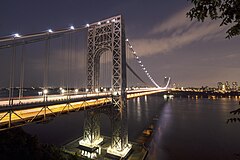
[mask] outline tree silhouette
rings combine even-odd
[[[240,0],[187,0],[189,1],[193,4],[193,8],[191,8],[187,15],[191,20],[196,19],[203,22],[207,17],[209,17],[213,20],[218,20],[219,18],[222,22],[220,23],[220,27],[225,25],[229,27],[226,33],[227,33],[226,39],[227,38],[233,38],[231,37],[240,35]]]
[[[240,122],[240,118],[238,117],[231,117],[233,118],[229,118],[227,121],[227,123],[232,122],[230,123],[236,122]],[[230,114],[231,114],[235,116],[240,114],[240,108],[238,109],[230,112]]]

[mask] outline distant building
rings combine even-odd
[[[226,91],[230,91],[231,89],[230,84],[227,80],[225,83],[225,89]]]
[[[229,83],[229,81],[224,82],[226,83],[218,82],[217,85],[217,89],[221,91],[238,91],[239,89],[238,83],[237,82],[233,82],[232,81],[232,86],[230,85],[231,83]]]
[[[217,85],[218,90],[223,90],[223,83],[222,82],[218,82]]]
[[[232,89],[233,91],[237,91],[238,89],[238,83],[236,82],[232,82]]]
[[[172,88],[177,88],[177,84],[175,83],[173,83],[172,86]]]

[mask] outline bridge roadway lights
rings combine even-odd
[[[103,138],[101,137],[97,140],[96,140],[92,143],[88,141],[83,139],[79,141],[79,145],[80,145],[79,147],[81,151],[81,156],[87,157],[88,158],[93,159],[97,157],[97,155],[100,155],[101,153],[101,146],[98,144],[101,144],[103,142]]]

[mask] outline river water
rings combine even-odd
[[[226,120],[230,117],[229,112],[239,107],[238,103],[238,99],[234,99],[224,98],[213,100],[202,98],[204,99],[173,98],[175,99],[165,101],[161,95],[149,96],[131,99],[128,102],[129,141],[134,141],[141,135],[142,131],[148,127],[152,122],[155,117],[159,117],[156,123],[152,140],[149,144],[149,152],[147,158],[149,160],[201,160],[233,160],[239,158],[236,154],[240,154],[240,123],[234,123],[226,124]],[[25,131],[33,135],[37,135],[40,142],[45,143],[61,145],[79,137],[83,135],[83,126],[84,114],[83,111],[62,115],[45,124],[31,124],[23,127]],[[102,113],[101,120],[101,134],[108,136],[110,136],[110,123],[108,117]]]

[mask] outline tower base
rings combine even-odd
[[[123,158],[127,157],[127,156],[132,148],[132,144],[128,144],[128,145],[124,150],[120,151],[115,148],[112,148],[111,146],[107,149],[107,153],[111,155]]]
[[[80,149],[80,153],[82,157],[83,156],[91,159],[97,158],[96,157],[101,154],[101,148],[100,144],[103,142],[103,138],[102,137],[100,138],[93,143],[91,143],[87,142],[83,139],[80,140],[79,143],[78,149]]]

